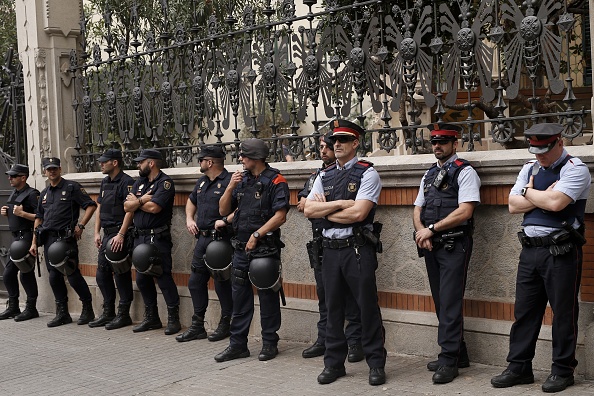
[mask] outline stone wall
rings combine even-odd
[[[476,210],[475,246],[469,270],[465,304],[467,337],[472,361],[504,365],[507,352],[509,331],[513,318],[516,267],[520,249],[516,236],[522,216],[510,215],[505,204],[492,204],[494,198],[504,202],[522,164],[531,157],[525,149],[507,151],[463,153],[463,157],[471,161],[481,177],[483,202]],[[422,174],[435,159],[432,155],[371,158],[381,175],[384,188],[382,199],[391,203],[378,206],[377,219],[385,225],[382,237],[385,252],[379,256],[378,287],[386,331],[386,346],[389,352],[433,356],[437,354],[437,321],[431,307],[430,292],[423,259],[418,258],[416,248],[412,240],[412,205]],[[281,338],[312,343],[316,336],[317,303],[312,292],[315,284],[304,247],[310,236],[309,222],[293,206],[282,229],[282,239],[287,245],[283,252],[283,275],[289,303],[283,309],[283,323],[280,333]],[[182,297],[182,323],[189,326],[192,310],[187,286],[194,239],[186,232],[184,206],[186,198],[198,177],[198,170],[194,168],[174,168],[164,170],[175,179],[177,195],[173,221],[174,259],[173,271]],[[100,309],[102,299],[93,277],[97,254],[92,242],[93,222],[90,222],[80,244],[81,267],[94,291],[96,308]],[[577,368],[581,372],[594,365],[585,356],[594,356],[593,337],[585,337],[594,321],[591,302],[582,302],[578,358],[583,363]],[[276,164],[287,178],[292,192],[292,203],[296,203],[296,194],[310,173],[319,163],[313,162]],[[534,367],[547,369],[550,365],[551,347],[551,313],[547,312]],[[97,193],[102,174],[97,173],[64,175],[69,179],[80,181],[91,195]],[[590,147],[569,147],[570,153],[583,159],[594,174],[594,155]],[[53,300],[45,273],[41,280],[42,310],[53,311]],[[211,291],[212,302],[206,317],[210,327],[217,326],[219,311],[215,293]],[[143,312],[142,299],[137,292],[133,309],[134,320],[141,320]],[[251,331],[254,336],[259,336],[259,320],[256,312]],[[75,294],[71,293],[71,308],[75,313],[80,309]],[[504,196],[492,198],[488,191],[508,191]],[[594,198],[591,193],[587,211],[592,214]],[[163,320],[166,312],[163,300],[159,297]],[[390,196],[401,191],[401,201]],[[239,165],[228,165],[230,171],[237,169]],[[130,171],[131,176],[137,176],[137,171]]]

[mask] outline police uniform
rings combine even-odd
[[[9,299],[9,306],[6,312],[0,315],[0,319],[6,319],[12,317],[17,321],[26,320],[39,315],[36,309],[36,300],[38,296],[38,289],[34,270],[27,272],[21,272],[20,279],[27,296],[25,312],[21,313],[18,303],[19,295],[18,273],[19,269],[15,263],[9,258],[4,269],[3,280],[7,290]],[[7,204],[7,210],[8,224],[14,241],[23,240],[27,242],[30,247],[33,234],[33,222],[23,217],[18,216],[13,213],[13,208],[20,205],[25,212],[30,213],[35,213],[37,207],[40,194],[38,190],[26,184],[21,190],[14,189],[8,199]],[[12,176],[29,176],[29,169],[26,165],[16,164],[5,174]]]
[[[103,296],[104,302],[104,312],[106,319],[115,316],[116,285],[120,296],[119,305],[119,316],[128,316],[129,308],[133,300],[133,292],[131,270],[123,273],[114,273],[112,266],[105,256],[107,245],[111,238],[118,234],[123,223],[126,214],[124,210],[124,203],[134,183],[134,178],[120,170],[113,180],[108,175],[102,180],[97,201],[100,205],[100,224],[103,231],[103,237],[98,253],[98,265],[96,275],[97,284]],[[105,162],[111,159],[116,159],[123,163],[121,150],[108,149],[97,161]],[[125,240],[122,249],[128,250],[130,246],[131,231],[125,235]],[[108,325],[100,316],[95,326],[92,321],[89,325],[92,327]],[[115,329],[122,326],[109,325],[106,329]]]
[[[324,280],[326,303],[328,310],[324,361],[325,369],[322,375],[329,369],[343,373],[334,376],[329,382],[344,374],[344,364],[348,352],[347,341],[343,328],[346,299],[350,290],[360,310],[362,329],[361,341],[367,363],[370,368],[370,384],[376,384],[371,374],[377,369],[381,370],[381,375],[377,378],[378,384],[386,381],[383,371],[386,361],[386,351],[384,347],[384,331],[380,308],[378,304],[377,287],[375,272],[378,265],[375,246],[355,239],[355,232],[363,227],[371,229],[374,220],[375,210],[381,190],[381,183],[378,173],[369,162],[361,161],[355,156],[341,168],[337,163],[320,172],[307,199],[314,200],[315,194],[325,195],[327,202],[343,199],[352,200],[367,200],[375,203],[366,219],[356,224],[341,224],[322,219],[323,253],[322,275]]]
[[[438,320],[438,343],[441,348],[436,367],[432,368],[428,365],[429,370],[436,371],[438,367],[447,366],[468,367],[468,354],[463,335],[463,300],[467,276],[468,265],[471,257],[473,245],[472,230],[472,218],[453,228],[436,232],[432,240],[433,247],[431,251],[423,248],[420,254],[424,255],[429,282]],[[441,166],[437,162],[425,173],[421,181],[419,192],[414,205],[422,208],[421,221],[426,228],[445,218],[459,207],[460,203],[480,203],[480,180],[476,172],[468,162],[454,154]],[[446,240],[441,239],[444,234],[460,234],[456,237]]]
[[[349,348],[349,361],[355,362],[363,359],[361,348],[361,319],[358,305],[348,289],[345,296],[345,318],[348,322],[344,330]],[[318,334],[314,345],[303,352],[303,357],[308,358],[323,355],[325,348],[327,316],[328,312],[326,304],[324,285],[321,266],[316,266],[312,264],[316,286],[316,290],[318,298],[319,315],[319,319],[317,323]],[[307,198],[312,188],[317,177],[326,168],[325,166],[312,173],[306,182],[303,189],[298,194],[298,199]],[[322,233],[322,219],[310,219],[312,227],[312,232],[314,240],[321,237]]]
[[[153,214],[140,210],[136,210],[134,216],[135,236],[133,245],[135,249],[139,244],[154,244],[159,250],[163,274],[157,277],[157,281],[169,310],[178,310],[180,301],[177,287],[172,276],[172,242],[170,229],[171,225],[175,192],[174,181],[160,170],[157,176],[152,182],[146,177],[141,177],[133,184],[132,193],[139,198],[147,193],[153,195],[151,202],[155,203],[163,209],[159,213]],[[136,282],[143,298],[145,305],[151,309],[157,310],[157,292],[153,276],[136,272]],[[145,150],[143,152],[151,152],[156,150]]]
[[[573,373],[578,363],[575,357],[578,327],[579,303],[578,299],[583,257],[582,251],[585,207],[591,184],[591,177],[587,167],[580,159],[570,156],[564,148],[559,157],[545,169],[538,161],[530,161],[523,166],[509,196],[526,195],[531,188],[543,191],[556,182],[552,190],[563,193],[573,201],[558,213],[536,208],[524,213],[523,228],[519,235],[523,247],[519,259],[514,310],[515,320],[510,333],[510,350],[507,358],[508,368],[503,374],[492,379],[492,384],[498,388],[533,382],[532,361],[545,310],[548,302],[553,310],[553,361],[550,375],[542,387],[545,392],[561,391],[574,382]],[[557,145],[564,126],[544,123],[536,125],[525,131],[530,143],[529,151],[534,154],[545,154]],[[529,182],[533,175],[533,187],[524,188]]]
[[[67,243],[69,251],[69,259],[76,267],[72,273],[67,276],[70,285],[78,295],[83,305],[82,318],[85,311],[92,311],[92,296],[88,286],[78,267],[79,262],[77,241],[74,236],[74,230],[78,220],[81,209],[85,210],[90,206],[97,206],[78,182],[61,178],[59,182],[55,187],[51,185],[42,190],[36,213],[36,218],[42,219],[42,223],[37,230],[38,235],[37,246],[44,245],[44,254],[46,258],[46,265],[49,275],[49,280],[58,308],[58,317],[67,306],[68,296],[63,274],[50,264],[48,256],[48,250],[53,243],[60,240]],[[60,161],[56,158],[43,158],[43,168],[60,167]],[[79,319],[79,324],[87,324],[85,323]],[[53,327],[51,321],[48,326]]]
[[[256,178],[248,171],[242,181],[233,192],[233,200],[232,207],[237,208],[233,220],[233,227],[238,244],[233,257],[234,280],[232,285],[233,295],[233,317],[231,328],[230,346],[236,349],[247,350],[247,338],[254,311],[254,300],[252,286],[247,276],[250,262],[245,250],[245,246],[251,235],[269,220],[280,209],[289,209],[289,192],[287,182],[278,170],[267,165],[265,170]],[[276,346],[279,339],[277,332],[281,325],[281,318],[279,292],[270,290],[258,290],[263,344]],[[275,237],[280,238],[280,230],[276,230]]]
[[[201,331],[195,336],[199,338],[206,338],[203,323],[209,300],[208,293],[208,284],[211,274],[203,259],[207,246],[217,237],[229,242],[231,235],[224,230],[220,232],[215,229],[215,222],[221,219],[219,212],[219,200],[224,193],[231,179],[231,174],[224,168],[221,173],[211,181],[209,177],[205,175],[198,179],[189,199],[196,208],[195,221],[199,232],[195,235],[197,239],[191,265],[191,273],[188,284],[194,308],[194,314],[192,321],[191,333],[186,338],[183,334],[175,338],[179,341],[186,341],[190,338],[194,339],[194,332]],[[208,339],[212,341],[217,341],[227,336],[229,331],[229,325],[233,309],[231,281],[219,279],[215,277],[214,284],[221,308],[221,320],[218,328]],[[199,160],[205,157],[224,158],[222,149],[206,145],[199,155]]]

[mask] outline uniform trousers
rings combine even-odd
[[[345,316],[347,323],[344,331],[348,345],[357,344],[361,342],[361,320],[359,307],[349,290],[345,298],[346,303],[345,310]],[[322,269],[321,268],[314,268],[314,275],[316,283],[316,289],[318,298],[319,316],[319,320],[317,323],[318,332],[317,343],[325,346],[327,318],[328,313],[325,296],[325,290],[323,280]]]
[[[232,285],[233,312],[230,330],[231,334],[230,339],[230,346],[239,349],[246,349],[247,347],[249,330],[254,312],[254,297],[252,285],[248,278],[249,262],[246,252],[243,250],[235,250],[233,258],[233,268],[245,272],[245,279],[241,280],[237,279],[233,280]],[[260,306],[261,334],[263,344],[273,345],[277,345],[279,338],[277,332],[280,328],[281,324],[281,316],[279,295],[279,291],[274,292],[270,289],[258,290],[258,294]]]
[[[114,273],[113,268],[105,256],[105,252],[108,242],[113,236],[117,235],[117,231],[108,235],[104,235],[98,254],[98,265],[96,273],[96,278],[97,284],[102,294],[105,303],[114,304],[116,297],[116,285],[119,292],[121,304],[130,304],[133,300],[133,291],[131,271],[120,274]],[[128,249],[127,238],[124,243],[123,250]]]
[[[70,255],[70,259],[76,263],[76,269],[71,275],[67,276],[70,285],[78,295],[80,300],[83,302],[92,302],[92,297],[88,285],[82,275],[78,266],[79,261],[78,254],[78,248],[77,243],[74,237],[63,239],[69,245]],[[46,265],[49,275],[49,280],[55,299],[57,303],[66,303],[68,300],[67,289],[63,274],[50,265],[48,258],[48,250],[52,243],[60,238],[56,236],[48,236],[44,244],[44,251],[46,259]]]
[[[582,247],[574,247],[568,254],[553,256],[549,251],[549,247],[524,247],[520,254],[516,285],[516,295],[514,311],[515,320],[510,333],[510,350],[507,358],[509,370],[519,374],[531,373],[536,344],[546,307],[549,302],[553,312],[552,334],[553,340],[553,361],[551,373],[562,376],[572,375],[577,363],[575,353],[577,340],[579,307],[578,298],[582,267]]]
[[[172,258],[171,254],[172,246],[171,236],[167,234],[156,235],[158,236],[144,235],[137,236],[134,240],[134,248],[140,244],[153,242],[159,250],[163,272],[161,276],[156,279],[156,281],[162,293],[167,306],[170,307],[179,305],[180,300],[177,288],[172,276]],[[151,307],[157,306],[157,292],[155,282],[155,277],[137,272],[136,275],[136,282],[143,298],[144,304]]]
[[[438,344],[441,348],[438,358],[439,365],[456,366],[459,357],[467,354],[466,346],[463,336],[463,300],[466,284],[468,265],[471,257],[473,246],[473,238],[469,236],[456,238],[450,251],[446,250],[444,246],[435,245],[432,251],[424,250],[426,267],[432,295],[438,320]]]
[[[324,247],[322,271],[324,281],[326,305],[328,310],[324,361],[325,367],[343,368],[348,352],[347,340],[344,331],[345,309],[349,289],[360,310],[362,329],[361,342],[368,366],[372,368],[381,368],[385,367],[387,353],[384,347],[384,332],[381,313],[378,303],[377,287],[375,272],[378,266],[375,248],[369,245],[358,247],[359,255],[358,259],[354,248],[350,247],[338,249]]]
[[[188,287],[191,296],[194,309],[194,314],[200,317],[204,317],[209,303],[208,288],[208,282],[211,277],[210,272],[204,261],[204,254],[209,243],[213,241],[212,237],[205,237],[200,234],[195,246],[192,262],[192,271],[188,283]],[[231,280],[221,281],[214,279],[215,290],[220,302],[222,317],[231,317],[233,309]]]

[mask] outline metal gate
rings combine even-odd
[[[0,206],[5,205],[12,191],[5,173],[14,163],[26,163],[26,146],[24,96],[24,91],[22,71],[22,66],[19,60],[14,57],[14,51],[10,48],[6,53],[0,73]],[[0,281],[8,256],[8,251],[12,238],[6,217],[0,215]],[[0,282],[0,291],[5,292],[4,283]]]
[[[122,147],[128,167],[136,151],[148,147],[160,149],[170,166],[194,163],[200,148],[210,136],[235,159],[239,143],[245,137],[264,137],[269,144],[271,161],[283,161],[287,153],[296,159],[306,159],[317,152],[318,139],[330,119],[343,118],[355,120],[367,129],[360,148],[362,155],[375,148],[391,152],[402,140],[410,154],[427,151],[426,124],[420,120],[423,109],[430,109],[432,122],[449,121],[463,126],[462,144],[471,152],[486,136],[508,148],[523,144],[522,131],[528,125],[546,120],[565,124],[564,138],[572,140],[591,128],[588,109],[577,107],[576,78],[584,85],[591,58],[575,49],[589,40],[589,31],[584,28],[588,13],[588,1],[519,0],[367,1],[326,0],[321,6],[314,0],[305,0],[297,6],[293,0],[259,2],[260,6],[230,1],[217,2],[212,14],[206,20],[198,10],[206,3],[197,0],[178,2],[162,0],[152,19],[142,13],[141,3],[134,0],[130,10],[115,12],[116,3],[106,0],[101,23],[102,41],[89,36],[90,15],[82,15],[80,47],[71,51],[71,72],[75,78],[76,99],[73,104],[77,122],[75,164],[79,171],[97,170],[96,158],[108,146]],[[124,27],[113,21],[130,21]]]

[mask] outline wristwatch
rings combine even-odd
[[[435,228],[435,225],[434,224],[430,224],[427,228],[433,233],[435,233],[436,232],[434,228]]]
[[[531,187],[523,187],[521,190],[521,196],[525,197],[525,196],[527,192],[527,190]]]
[[[259,239],[260,237],[260,233],[257,231],[255,231],[252,235],[254,238]]]
[[[228,220],[227,216],[224,216],[222,219],[222,220],[226,225],[230,225],[231,224]]]
[[[82,223],[78,223],[77,225],[79,229],[84,230],[85,228],[85,227]]]

